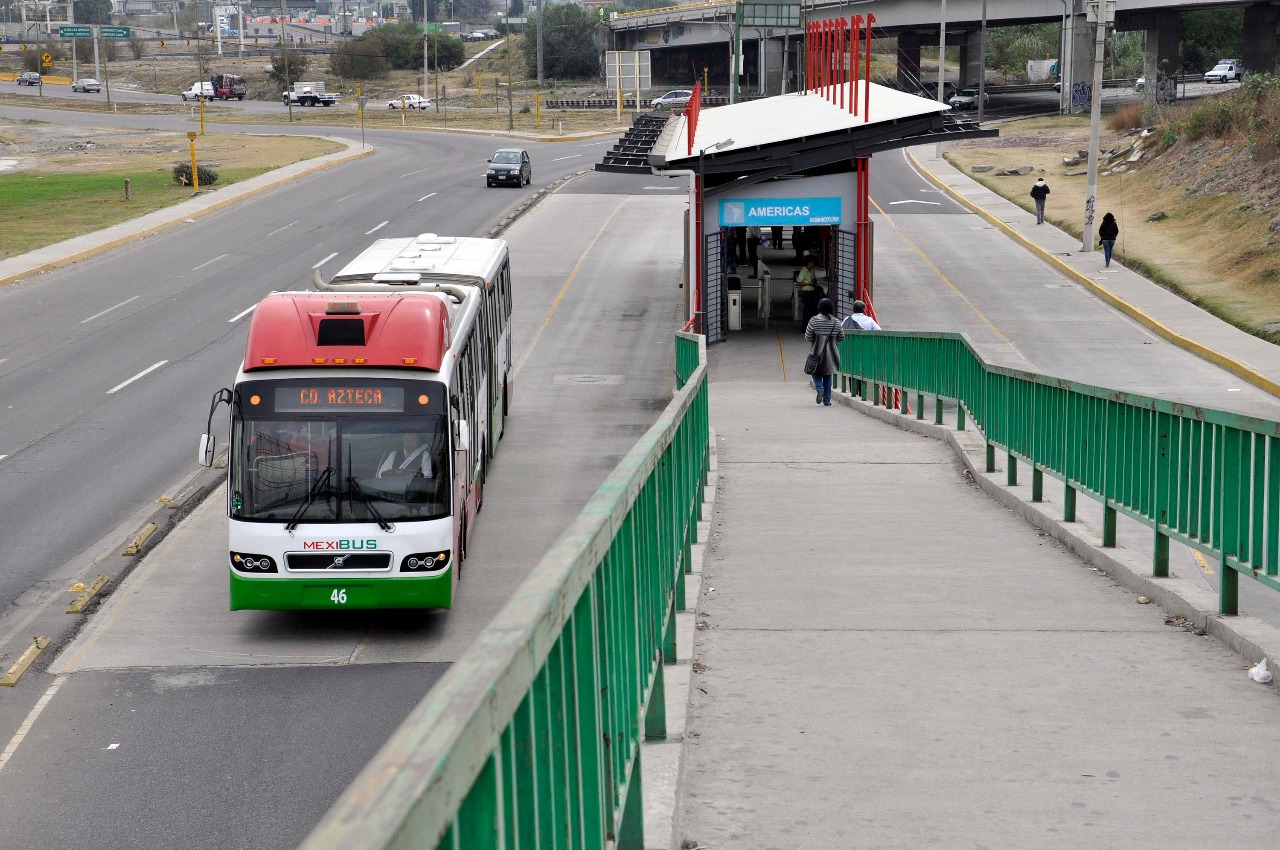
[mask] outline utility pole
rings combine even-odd
[[[508,89],[508,131],[513,131],[514,127],[512,70],[512,25],[510,11],[510,0],[507,0],[506,7],[506,62]]]
[[[978,92],[978,121],[982,122],[984,115],[986,60],[987,4],[987,0],[982,0],[980,39],[980,53],[981,59]]]
[[[536,55],[537,77],[537,86],[540,91],[544,87],[544,63],[543,40],[543,0],[536,0],[537,4],[536,35]]]
[[[939,51],[938,58],[939,64],[938,68],[937,99],[939,103],[945,102],[944,72],[945,64],[946,36],[946,0],[941,0],[940,19]],[[940,139],[936,145],[936,158],[942,159],[942,143]],[[868,52],[871,45],[868,41]]]
[[[286,13],[285,0],[280,0],[281,41],[282,51],[282,59],[285,75],[285,99],[288,110],[288,121],[292,123],[292,106],[291,79],[289,70],[287,48],[287,32],[284,21]]]
[[[1088,157],[1087,185],[1082,236],[1082,252],[1092,252],[1094,248],[1093,226],[1096,208],[1100,135],[1100,121],[1105,41],[1108,25],[1114,21],[1115,9],[1115,0],[1087,0],[1086,6],[1090,20],[1095,24],[1095,49],[1093,83],[1091,102],[1090,139]]]
[[[78,78],[76,41],[73,37],[71,42],[72,76],[73,81]],[[74,12],[74,0],[68,0],[67,5],[67,9],[68,25],[75,25]]]
[[[429,25],[430,17],[430,0],[424,0],[423,35],[423,52],[424,70],[422,95],[424,98],[428,97],[429,85],[429,63],[430,41]]]

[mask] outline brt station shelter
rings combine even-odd
[[[841,317],[851,312],[854,299],[864,300],[874,314],[873,227],[870,217],[869,166],[872,154],[931,142],[997,136],[998,130],[982,130],[974,121],[961,118],[948,105],[856,79],[822,85],[820,79],[806,91],[702,110],[697,90],[683,114],[668,121],[647,157],[653,173],[693,173],[696,181],[688,232],[690,323],[711,342],[723,341],[729,331],[740,329],[744,295],[753,291],[757,318],[801,319],[803,314],[794,295],[793,275],[807,253],[815,258],[817,277]],[[730,253],[753,225],[769,243],[756,252],[759,262],[736,264]]]

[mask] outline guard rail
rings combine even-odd
[[[1245,575],[1280,591],[1280,423],[988,364],[962,334],[887,332],[849,334],[841,344],[841,389],[861,385],[862,397],[878,401],[877,387],[901,389],[902,411],[906,412],[909,393],[916,393],[916,416],[923,419],[925,395],[934,397],[934,422],[942,424],[943,399],[957,402],[956,428],[964,430],[968,416],[986,439],[986,470],[994,472],[997,447],[1005,452],[1007,481],[1016,485],[1020,461],[1032,469],[1032,501],[1042,501],[1045,472],[1064,481],[1064,521],[1075,521],[1077,491],[1093,497],[1103,504],[1102,546],[1115,547],[1117,511],[1148,525],[1154,531],[1153,576],[1168,577],[1170,539],[1181,542],[1217,560],[1222,566],[1219,593],[1220,614],[1238,614],[1238,576]]]
[[[639,743],[665,737],[664,664],[675,658],[674,612],[684,609],[684,581],[700,515],[709,457],[705,338],[682,332],[676,334],[676,394],[662,414],[598,489],[585,508],[463,656],[447,672],[343,794],[303,844],[304,850],[366,850],[417,847],[463,850],[519,847],[644,849]]]

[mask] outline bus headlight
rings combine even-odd
[[[417,553],[410,555],[403,559],[401,567],[401,572],[435,572],[443,570],[448,566],[450,559],[450,552],[446,550],[439,552]]]
[[[231,551],[230,556],[230,562],[233,569],[241,572],[278,573],[276,562],[269,556]]]

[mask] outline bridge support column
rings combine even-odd
[[[973,31],[965,34],[960,50],[959,88],[977,88],[984,70],[984,65],[982,53],[982,35],[980,31]]]
[[[914,91],[921,86],[920,55],[921,38],[919,32],[907,31],[899,34],[898,39],[897,62],[897,83],[899,88],[905,91]]]
[[[1180,59],[1180,12],[1176,10],[1159,10],[1152,13],[1154,26],[1148,27],[1146,39],[1147,51],[1153,57],[1155,77],[1147,77],[1149,86],[1152,80],[1162,77],[1176,76],[1179,71]],[[1274,55],[1274,43],[1272,49]],[[1274,38],[1274,27],[1272,33]]]
[[[1070,112],[1087,112],[1089,108],[1089,101],[1086,93],[1092,84],[1095,47],[1093,28],[1084,14],[1067,17],[1067,31],[1064,38],[1066,44],[1069,64],[1069,75],[1064,82],[1070,87],[1069,91],[1063,93]],[[1082,93],[1081,98],[1074,97],[1077,90]]]
[[[1276,68],[1276,49],[1277,23],[1280,19],[1280,8],[1267,4],[1259,4],[1246,7],[1244,13],[1243,54],[1241,58],[1246,69],[1252,72],[1268,73]]]

